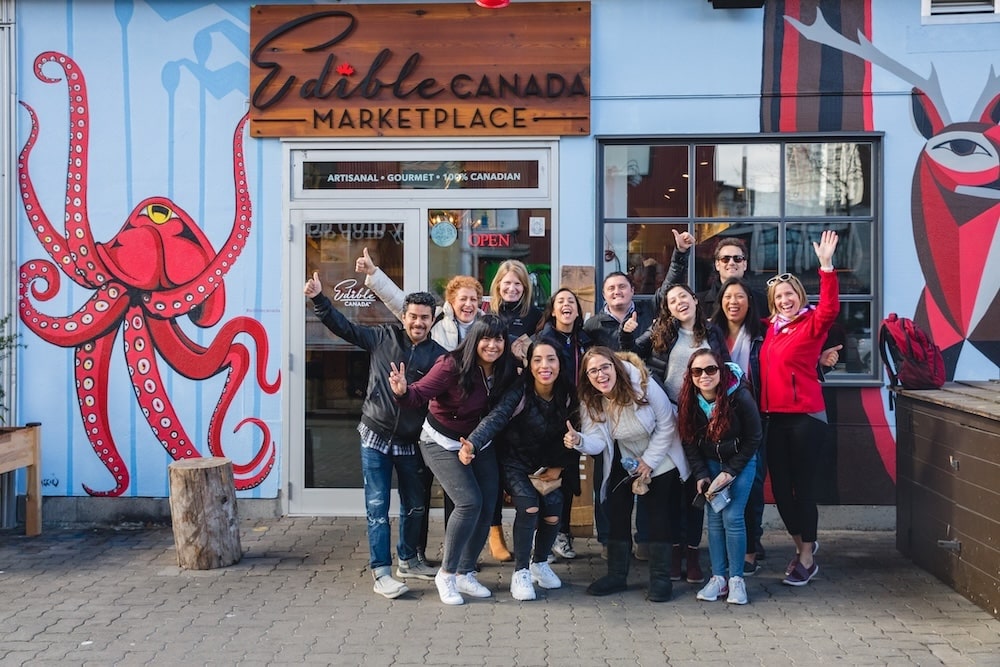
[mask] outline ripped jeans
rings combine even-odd
[[[391,534],[389,516],[393,467],[396,472],[400,502],[399,539],[397,546],[397,557],[401,560],[408,560],[415,557],[421,531],[421,525],[425,512],[423,482],[422,477],[424,466],[422,458],[419,454],[397,456],[386,454],[369,447],[361,447],[361,463],[364,485],[371,572],[375,577],[391,573],[392,555],[390,550]]]

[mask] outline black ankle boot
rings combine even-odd
[[[596,596],[603,596],[627,590],[627,578],[631,554],[631,544],[627,541],[609,541],[607,545],[608,549],[608,574],[594,582],[587,588],[587,593]]]

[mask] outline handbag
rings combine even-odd
[[[529,475],[528,477],[533,486],[540,495],[544,496],[561,487],[562,481],[561,477],[553,480],[549,480],[533,475]]]

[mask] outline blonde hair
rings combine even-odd
[[[490,286],[490,312],[499,313],[503,302],[500,292],[500,283],[507,274],[513,272],[524,288],[519,302],[519,309],[517,314],[522,317],[526,316],[530,310],[532,304],[533,292],[527,267],[520,260],[508,259],[500,264]]]
[[[783,283],[788,283],[796,293],[800,300],[800,308],[807,306],[809,302],[807,296],[804,286],[798,277],[792,274],[786,274],[789,276],[787,280],[781,280],[769,285],[767,289],[767,303],[771,317],[777,314],[777,310],[774,303],[776,288]]]
[[[483,296],[483,288],[481,283],[471,276],[464,275],[460,275],[452,278],[447,284],[445,288],[445,301],[454,307],[453,300],[456,296],[458,291],[463,288],[470,288],[475,290],[479,301],[481,301]]]

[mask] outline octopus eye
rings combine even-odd
[[[168,207],[161,204],[151,204],[146,207],[145,214],[150,220],[156,224],[162,224],[175,217],[174,213],[171,208]]]

